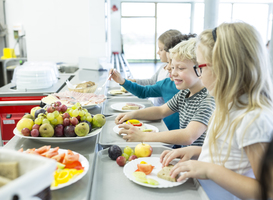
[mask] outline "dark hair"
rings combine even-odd
[[[261,193],[261,197],[263,200],[267,200],[268,198],[268,194],[271,188],[270,188],[273,182],[273,180],[271,180],[271,178],[273,174],[271,174],[273,166],[273,139],[269,144],[263,159],[262,165],[260,171],[260,181]]]
[[[169,49],[173,48],[175,46],[179,43],[183,41],[185,41],[191,38],[197,37],[196,36],[196,34],[184,34],[180,35],[176,35],[170,38],[169,37],[167,41],[166,39],[164,46],[164,50],[167,52],[169,52]]]

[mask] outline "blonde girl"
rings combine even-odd
[[[163,166],[167,165],[173,158],[180,157],[181,161],[176,165],[171,172],[171,176],[174,177],[180,172],[187,172],[180,176],[179,180],[191,177],[200,179],[201,184],[207,193],[210,199],[255,199],[259,194],[259,169],[266,145],[270,142],[273,134],[272,89],[270,64],[267,57],[266,49],[257,30],[248,24],[241,22],[234,23],[223,23],[216,29],[203,31],[198,39],[196,52],[198,65],[194,66],[197,76],[199,76],[211,95],[215,97],[216,108],[208,127],[208,132],[202,148],[198,147],[189,147],[178,150],[162,152],[161,159]],[[198,157],[198,161],[189,159]]]

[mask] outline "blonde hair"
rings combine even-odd
[[[189,40],[185,41],[183,41],[178,44],[173,48],[169,50],[170,52],[170,58],[173,59],[178,59],[182,61],[188,59],[186,60],[190,60],[194,63],[196,63],[196,55],[195,51],[196,43],[196,38],[190,38]]]
[[[206,30],[202,32],[198,38],[197,44],[205,59],[212,66],[212,70],[216,77],[214,89],[214,95],[216,106],[213,116],[214,124],[209,123],[209,150],[213,163],[212,148],[220,158],[223,146],[222,146],[219,152],[216,141],[226,128],[228,128],[228,134],[225,139],[229,143],[227,155],[224,160],[221,161],[223,165],[227,161],[230,154],[232,140],[237,127],[246,114],[257,108],[261,110],[264,107],[272,108],[272,90],[271,73],[270,69],[271,67],[266,49],[263,44],[261,37],[255,28],[246,23],[240,22],[234,23],[222,23],[217,29],[216,33],[217,37],[215,43],[212,34],[212,30]],[[230,111],[234,106],[237,109],[247,109],[243,114],[230,121]],[[243,131],[245,135],[247,129],[254,120],[258,118],[260,114],[256,114]],[[248,98],[248,103],[244,102],[239,98],[245,93]],[[224,127],[225,122],[231,126]]]

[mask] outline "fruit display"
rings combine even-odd
[[[122,150],[119,146],[115,145],[112,145],[108,150],[108,155],[111,159],[116,161],[116,162],[119,166],[123,166],[125,165],[128,160],[129,162],[138,158],[138,157],[135,153],[135,152],[131,147],[127,146]],[[147,157],[151,156],[152,152],[152,148],[150,145],[141,143],[142,144],[138,144],[135,149],[136,149],[139,155],[142,155],[139,157],[144,157],[143,154],[149,155],[145,157]],[[149,147],[149,153],[146,153],[148,145]]]
[[[17,123],[16,127],[18,131],[20,131],[22,135],[26,136],[35,137],[84,137],[94,129],[96,128],[100,128],[104,125],[106,121],[105,116],[101,114],[97,114],[93,116],[89,113],[87,109],[83,108],[79,102],[75,103],[72,107],[68,107],[59,101],[57,101],[44,108],[38,106],[31,109],[30,113],[23,116],[21,120]]]
[[[74,154],[71,150],[67,150],[66,153],[59,153],[59,147],[51,148],[50,144],[47,146],[43,146],[37,149],[33,148],[34,149],[28,149],[25,151],[22,149],[18,150],[21,152],[25,152],[24,153],[37,155],[56,160],[57,162],[57,168],[54,173],[54,179],[51,185],[51,187],[56,187],[60,184],[62,184],[66,183],[80,174],[84,172],[84,168],[79,160],[79,154]]]

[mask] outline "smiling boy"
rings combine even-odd
[[[195,51],[196,39],[192,38],[187,41],[183,41],[170,50],[170,57],[172,60],[172,77],[174,80],[176,88],[180,90],[173,98],[163,105],[159,107],[152,107],[136,111],[118,115],[115,120],[116,124],[120,124],[119,128],[123,128],[118,134],[127,134],[122,137],[127,141],[132,142],[160,142],[172,144],[179,144],[184,146],[193,145],[201,146],[203,143],[209,119],[214,109],[215,105],[213,97],[209,96],[207,90],[195,73],[193,67],[196,63],[196,58]],[[143,132],[128,124],[122,124],[124,121],[130,119],[137,119],[154,120],[161,119],[174,113],[175,112],[179,112],[179,121],[180,129],[156,133],[152,132]]]

